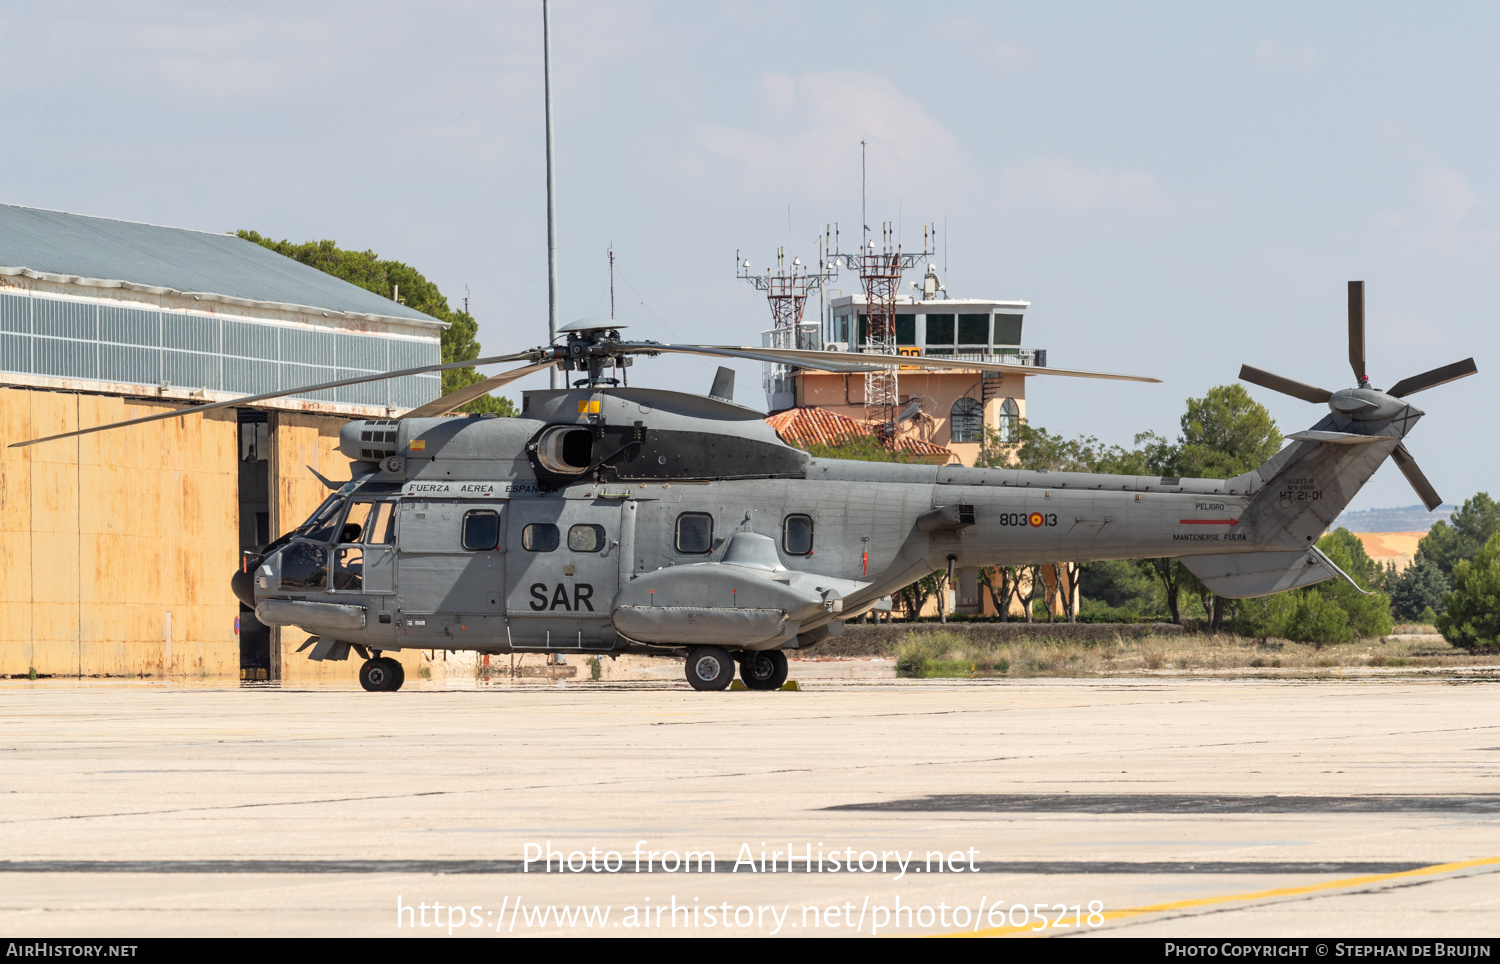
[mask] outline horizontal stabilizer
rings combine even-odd
[[[1211,591],[1226,598],[1246,598],[1262,596],[1316,584],[1335,577],[1342,577],[1362,593],[1357,584],[1317,547],[1310,547],[1305,550],[1233,553],[1182,557],[1180,561]]]
[[[1287,438],[1304,441],[1324,442],[1338,444],[1361,444],[1391,440],[1385,436],[1377,436],[1318,430],[1307,430],[1289,434]]]

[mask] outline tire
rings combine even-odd
[[[728,653],[719,646],[698,646],[689,652],[685,664],[685,670],[688,681],[695,690],[704,691],[725,690],[734,678],[734,664]]]
[[[395,672],[391,667],[392,661],[382,657],[377,657],[365,661],[361,666],[359,672],[360,685],[368,692],[380,692],[392,690],[397,687]]]
[[[780,650],[746,652],[740,666],[740,676],[746,687],[752,690],[766,691],[779,689],[786,681],[788,674],[788,662],[784,651]]]
[[[390,666],[393,676],[393,683],[388,688],[389,692],[398,690],[403,686],[405,677],[404,671],[404,667],[397,659],[390,657],[382,657]]]

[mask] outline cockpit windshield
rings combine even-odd
[[[297,529],[295,534],[311,541],[330,542],[336,533],[336,526],[346,500],[344,496],[337,493],[329,496],[315,512]]]

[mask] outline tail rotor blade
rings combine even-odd
[[[1477,373],[1477,367],[1472,357],[1421,374],[1403,379],[1385,393],[1396,397],[1402,397]]]
[[[1302,383],[1243,364],[1238,378],[1312,403],[1327,403],[1333,394],[1329,391]]]
[[[1349,359],[1360,388],[1367,385],[1365,342],[1364,281],[1349,281],[1348,286],[1348,317]]]
[[[1420,469],[1413,458],[1401,442],[1394,451],[1393,457],[1398,467],[1421,499],[1428,511],[1433,511],[1442,504],[1442,500]]]

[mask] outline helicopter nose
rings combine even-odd
[[[231,579],[231,588],[235,596],[244,604],[253,609],[256,604],[254,593],[254,584],[253,571],[260,561],[258,557],[246,557],[241,566],[234,574]]]

